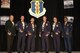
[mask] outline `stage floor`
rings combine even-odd
[[[71,53],[80,53],[80,51],[74,51]],[[33,53],[46,53],[44,52],[30,52]],[[6,52],[0,52],[1,53],[8,53]],[[48,52],[51,53],[57,53],[55,52]],[[68,53],[66,52],[59,52],[62,53]],[[18,53],[16,52],[11,52],[14,53]],[[27,53],[26,51],[25,53]],[[22,53],[22,52],[21,51],[21,53]]]

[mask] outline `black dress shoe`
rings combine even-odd
[[[50,52],[45,52],[48,53]]]
[[[72,52],[67,52],[70,53]]]
[[[19,51],[18,53],[20,53]]]
[[[8,51],[8,53],[12,53],[12,51]]]
[[[55,53],[59,53],[61,52],[57,52]]]
[[[21,53],[26,53],[24,51]]]
[[[29,53],[31,52],[26,52]]]

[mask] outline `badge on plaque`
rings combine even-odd
[[[43,6],[44,2],[41,0],[32,0],[31,3],[31,8],[29,10],[30,15],[35,17],[38,18],[44,15],[45,15],[46,11],[46,10]]]

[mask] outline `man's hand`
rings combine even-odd
[[[11,35],[11,32],[8,32],[8,35]]]
[[[27,34],[26,35],[27,37]]]
[[[51,34],[52,39],[53,37],[53,35]]]
[[[49,34],[46,34],[47,37]]]
[[[64,36],[61,37],[64,38]]]
[[[20,29],[21,34],[22,32],[24,31]]]
[[[28,34],[28,35],[32,35],[29,31]]]
[[[57,32],[54,34],[58,35],[60,33]]]
[[[41,37],[41,34],[39,34],[39,37]]]
[[[35,37],[36,39],[36,34]]]

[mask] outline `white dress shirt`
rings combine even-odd
[[[42,31],[44,31],[45,21],[42,25]]]
[[[33,31],[34,31],[34,27],[35,27],[33,23],[32,26]]]
[[[12,22],[12,23],[14,27],[14,22]]]
[[[23,30],[25,28],[25,24],[26,23],[22,22]]]
[[[53,31],[56,25],[54,22],[52,28],[53,26]]]

